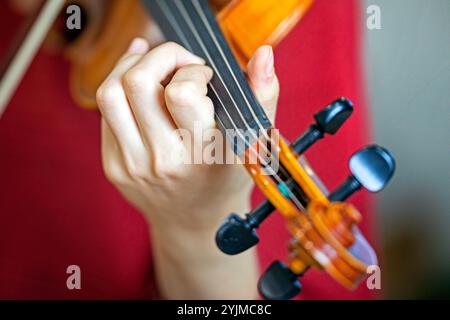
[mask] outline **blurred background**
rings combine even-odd
[[[397,173],[387,191],[378,194],[378,222],[383,255],[382,267],[383,294],[385,298],[429,298],[450,297],[450,0],[364,0],[364,10],[370,5],[378,5],[381,10],[381,30],[368,30],[364,20],[365,44],[366,79],[374,124],[376,141],[392,150],[397,160]]]

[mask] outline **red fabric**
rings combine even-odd
[[[130,207],[105,179],[101,170],[99,114],[78,108],[72,101],[68,91],[68,65],[63,59],[40,52],[35,60],[0,122],[0,298],[157,298],[157,290],[154,282],[150,242],[146,223],[140,214]],[[358,13],[356,1],[332,1],[318,0],[301,23],[276,50],[276,66],[282,87],[277,124],[287,138],[292,139],[308,126],[314,112],[339,96],[347,96],[355,102],[356,113],[337,137],[327,139],[308,153],[310,161],[330,188],[335,187],[347,174],[347,161],[352,152],[368,141],[361,83],[357,21]],[[311,271],[303,279],[304,287],[303,298],[369,298],[372,294],[363,286],[355,292],[347,292],[325,274]],[[261,230],[262,241],[259,249],[263,268],[276,258],[284,258],[288,238],[281,217],[273,215]],[[0,12],[0,30],[12,30],[1,34],[3,52],[19,20],[7,8]],[[80,265],[82,272],[82,290],[69,291],[66,287],[66,267],[73,264]],[[366,231],[371,222],[368,197],[362,194],[353,199],[365,217],[362,228]],[[262,199],[257,191],[254,198],[255,202]]]

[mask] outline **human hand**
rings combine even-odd
[[[124,196],[142,212],[153,225],[171,229],[195,231],[206,228],[217,228],[221,219],[232,210],[247,210],[252,183],[241,165],[230,165],[184,164],[180,159],[186,155],[186,146],[175,130],[181,128],[193,132],[195,121],[204,131],[215,127],[213,104],[207,96],[207,85],[213,74],[201,58],[195,56],[177,44],[166,43],[150,51],[146,41],[138,38],[132,44],[110,75],[98,89],[97,100],[102,116],[102,147],[103,165],[106,176],[121,192]],[[260,47],[250,62],[247,71],[251,86],[269,116],[273,121],[278,95],[278,83],[273,66],[273,53],[270,46]]]

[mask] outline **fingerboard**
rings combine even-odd
[[[206,0],[141,0],[145,7],[160,27],[167,40],[176,42],[198,56],[202,57],[213,70],[214,75],[208,86],[208,95],[213,102],[215,109],[216,123],[227,138],[235,153],[239,156],[272,126],[264,111],[251,90],[245,76],[226,41],[215,18]]]

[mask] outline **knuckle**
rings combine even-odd
[[[266,109],[272,109],[276,108],[279,96],[279,83],[277,79],[275,79],[271,86],[265,90],[260,90],[262,91],[257,92],[257,94],[259,101],[263,104]]]
[[[114,185],[122,185],[126,184],[126,178],[123,173],[119,172],[116,167],[106,163],[106,164],[103,165],[103,171],[106,178],[106,179]]]
[[[179,177],[179,173],[176,166],[171,162],[170,161],[166,161],[165,159],[156,158],[152,161],[152,165],[151,167],[154,178],[160,181],[177,180]]]
[[[145,163],[134,160],[130,161],[127,161],[127,165],[126,166],[128,174],[133,181],[135,181],[147,183],[151,180],[151,176],[150,171],[147,164]]]
[[[97,90],[96,94],[96,98],[98,105],[100,109],[106,108],[112,104],[116,103],[117,100],[121,90],[122,90],[120,83],[116,81],[112,80],[106,80]]]
[[[150,56],[163,56],[169,54],[173,54],[174,52],[178,52],[179,50],[183,48],[183,47],[176,43],[171,41],[161,44],[149,52]]]
[[[128,91],[134,92],[138,90],[143,87],[143,85],[145,82],[147,77],[144,71],[140,69],[132,69],[125,73],[123,81],[125,86]]]
[[[166,97],[169,101],[178,105],[182,105],[191,100],[196,93],[197,89],[195,83],[191,81],[181,81],[179,82],[174,82],[170,84],[166,87],[166,92],[165,90]]]
[[[159,46],[158,49],[171,51],[172,50],[177,50],[183,48],[183,47],[178,44],[177,43],[172,41],[169,41]]]
[[[204,108],[203,108],[206,115],[213,121],[215,121],[214,118],[215,114],[214,105],[210,97],[206,96],[202,99],[202,102],[204,106]]]

